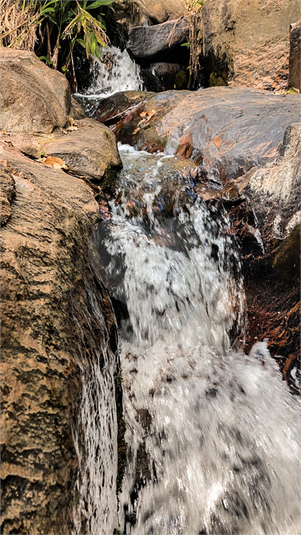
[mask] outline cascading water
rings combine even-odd
[[[86,110],[92,116],[94,105],[98,103],[99,99],[107,97],[120,91],[135,90],[142,90],[143,84],[140,75],[140,68],[130,57],[126,49],[122,51],[116,47],[112,46],[106,46],[103,50],[101,47],[101,61],[95,56],[91,67],[92,81],[87,91],[83,94],[77,93],[75,95],[79,101],[83,103]]]
[[[122,491],[119,497],[119,533],[138,535],[227,535],[297,535],[301,533],[300,505],[301,501],[300,476],[301,445],[300,432],[300,402],[290,394],[270,356],[265,342],[257,343],[249,356],[231,350],[230,337],[243,336],[243,297],[239,258],[232,239],[227,234],[227,218],[195,197],[189,178],[183,179],[183,168],[179,174],[175,158],[138,152],[124,146],[121,150],[124,166],[117,197],[111,204],[111,220],[101,223],[99,245],[120,324],[120,349],[123,379],[125,417],[127,426],[128,460]],[[104,532],[91,529],[90,535]],[[106,454],[106,465],[110,460],[109,450]]]

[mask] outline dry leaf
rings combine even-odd
[[[57,169],[68,169],[68,167],[64,161],[64,160],[61,159],[56,157],[53,157],[49,156],[51,157],[46,157],[46,159],[42,162],[46,165]]]
[[[70,131],[78,130],[78,127],[76,126],[71,126],[67,127],[67,132],[72,132]]]

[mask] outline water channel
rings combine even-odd
[[[116,502],[112,478],[117,465],[116,451],[104,446],[101,455],[102,468],[89,467],[94,474],[87,485],[87,470],[81,490],[89,504],[89,535],[110,535],[114,532],[129,535],[297,535],[301,533],[301,480],[300,399],[291,395],[268,351],[266,341],[257,342],[248,356],[238,349],[244,338],[244,296],[239,253],[234,240],[227,232],[229,225],[227,214],[201,201],[195,194],[189,166],[166,154],[151,155],[126,146],[119,146],[123,164],[115,199],[110,202],[108,214],[100,224],[97,236],[97,242],[118,320],[124,413],[126,423],[127,463],[121,491]],[[116,416],[107,398],[113,389],[111,378],[107,379],[107,389],[99,376],[100,401],[97,410],[102,413],[98,427],[90,423],[89,459],[101,459],[96,451],[103,436],[107,436],[108,420],[116,427]],[[92,402],[88,395],[85,410]]]

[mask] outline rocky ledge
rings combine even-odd
[[[74,486],[78,475],[78,458],[75,450],[72,429],[76,425],[81,399],[83,377],[82,368],[87,375],[92,362],[102,362],[113,378],[117,370],[115,318],[109,298],[96,265],[100,261],[92,245],[91,236],[100,217],[100,207],[94,196],[114,187],[114,175],[121,164],[114,136],[107,127],[89,120],[71,97],[67,82],[63,76],[45,66],[32,53],[0,49],[1,84],[0,97],[2,107],[0,149],[2,223],[1,236],[2,260],[1,272],[2,286],[1,422],[2,534],[72,533],[73,529],[73,509],[78,499]],[[112,436],[112,447],[117,449],[117,436]]]

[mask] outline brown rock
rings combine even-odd
[[[114,134],[105,126],[87,118],[76,121],[75,126],[70,126],[62,132],[57,129],[50,134],[46,135],[12,134],[8,136],[2,136],[7,140],[15,147],[25,154],[40,160],[41,164],[47,164],[46,157],[55,157],[61,159],[66,164],[65,167],[74,174],[95,181],[102,186],[114,190],[116,170],[121,167],[121,162],[116,143]]]
[[[290,44],[289,67],[289,77],[288,86],[293,87],[301,91],[301,76],[300,72],[301,54],[301,22],[290,25]]]
[[[12,201],[15,196],[15,182],[12,175],[2,162],[0,162],[0,177],[1,181],[0,186],[0,191],[1,213],[1,226],[5,225],[11,216],[12,211],[11,206]]]
[[[74,486],[78,471],[78,460],[74,447],[72,426],[76,425],[83,378],[80,367],[92,375],[89,365],[98,360],[114,372],[116,364],[114,353],[116,345],[113,314],[108,296],[93,264],[96,253],[90,254],[91,233],[99,217],[99,207],[86,183],[60,170],[44,166],[23,156],[13,148],[1,144],[1,161],[7,161],[5,174],[14,175],[16,196],[12,203],[12,214],[1,233],[2,262],[1,267],[2,372],[1,389],[2,499],[1,532],[5,535],[10,533],[45,534],[72,533],[74,529],[72,516],[77,498]],[[117,437],[112,437],[112,448],[116,447]]]
[[[200,33],[204,37],[201,44],[207,80],[212,76],[211,81],[213,86],[215,79],[225,79],[230,85],[241,85],[256,88],[283,90],[287,88],[289,47],[289,26],[300,18],[300,4],[299,0],[242,0],[206,0],[202,13],[203,17],[203,29]]]
[[[151,25],[154,24],[158,24],[181,17],[185,15],[185,11],[182,0],[134,0],[130,3],[126,0],[119,0],[119,2],[114,5],[114,19],[121,24],[125,24],[128,28],[134,26],[141,25],[146,22]]]
[[[246,342],[248,352],[256,340],[269,339],[269,348],[273,356],[278,355],[279,364],[288,382],[292,382],[285,371],[288,367],[287,358],[291,364],[300,357],[300,225],[301,221],[300,202],[301,163],[301,124],[292,124],[286,130],[283,141],[279,146],[275,157],[263,167],[251,171],[235,184],[240,197],[232,198],[234,208],[231,213],[234,234],[238,237],[244,259],[243,264],[247,305],[248,327]]]
[[[1,117],[1,128],[8,132],[37,133],[51,133],[55,127],[64,127],[67,122],[71,104],[71,95],[68,82],[62,74],[49,68],[32,53],[27,51],[13,50],[0,47],[0,72],[1,78],[0,95]]]
[[[215,87],[195,92],[185,91],[170,91],[157,94],[141,93],[141,99],[136,98],[136,108],[133,101],[130,106],[125,93],[102,100],[95,116],[98,120],[103,120],[116,134],[121,142],[133,144],[139,149],[156,150],[163,147],[170,152],[190,156],[199,163],[203,163],[209,177],[219,182],[237,178],[243,175],[250,169],[263,164],[275,157],[277,147],[282,140],[286,127],[290,124],[299,120],[300,95],[276,95],[264,91],[222,87]],[[144,113],[155,112],[147,122],[142,121]]]

